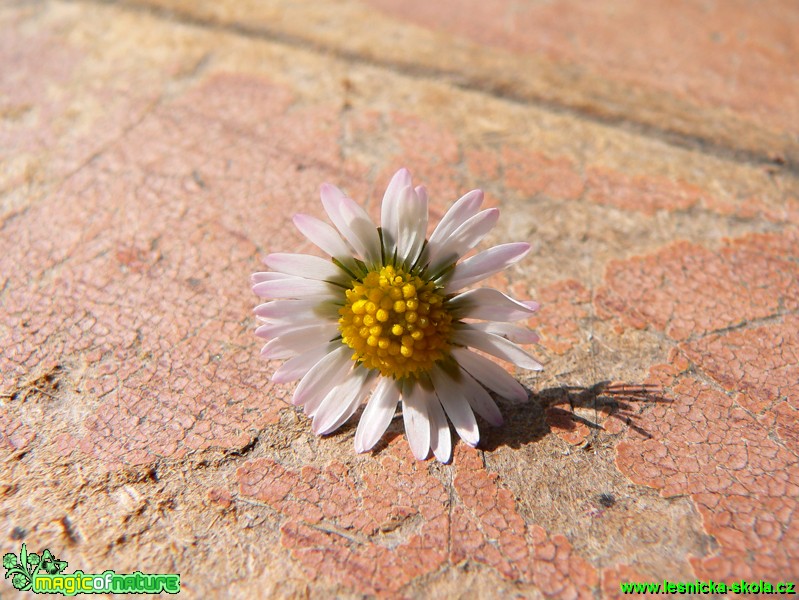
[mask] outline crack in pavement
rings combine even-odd
[[[579,102],[572,105],[561,99],[547,98],[540,94],[510,90],[507,82],[486,80],[455,69],[447,69],[429,65],[410,64],[387,58],[369,56],[322,41],[258,24],[250,24],[237,21],[225,22],[197,15],[188,10],[156,6],[135,0],[63,0],[71,4],[102,5],[145,14],[157,19],[166,20],[213,31],[222,32],[309,51],[357,64],[381,68],[410,78],[443,81],[458,89],[487,95],[526,106],[533,106],[552,113],[569,115],[581,120],[621,129],[649,138],[658,140],[670,146],[699,152],[729,162],[751,165],[764,165],[794,176],[799,176],[799,163],[796,159],[750,148],[730,146],[700,134],[694,134],[629,118],[629,110],[612,112],[609,106],[581,106]]]

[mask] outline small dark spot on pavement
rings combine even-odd
[[[608,508],[612,507],[616,502],[614,495],[610,493],[601,493],[598,497],[598,501],[603,507]]]

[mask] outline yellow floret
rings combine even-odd
[[[442,290],[433,284],[389,265],[370,272],[360,281],[354,281],[352,287],[345,292],[346,303],[339,311],[339,329],[344,343],[355,351],[351,358],[367,368],[377,370],[384,376],[401,378],[427,371],[447,354],[449,347],[452,318],[443,306],[444,296]]]

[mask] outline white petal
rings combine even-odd
[[[430,242],[437,244],[445,241],[453,232],[470,218],[477,214],[483,200],[483,192],[480,190],[472,190],[466,194],[453,204],[441,220],[431,235]]]
[[[498,335],[517,344],[528,344],[537,343],[540,338],[535,332],[526,328],[516,326],[506,323],[484,322],[468,323],[470,328],[488,333]]]
[[[329,300],[321,300],[315,298],[296,300],[274,300],[259,305],[254,309],[254,313],[257,317],[271,322],[320,320],[338,320],[338,310],[341,305]]]
[[[444,267],[456,263],[463,255],[476,246],[495,225],[499,216],[499,210],[494,208],[485,210],[470,218],[453,232],[451,236],[440,242],[429,242],[428,247],[429,271],[434,274]]]
[[[497,427],[502,425],[504,421],[501,413],[495,402],[481,384],[476,381],[464,369],[459,369],[457,376],[461,390],[473,410],[482,417],[490,424]]]
[[[268,272],[258,272],[251,275],[251,281],[253,285],[267,281],[272,281],[290,279],[293,277],[284,273]]]
[[[352,238],[358,240],[358,244],[356,248],[361,254],[366,262],[371,265],[377,265],[381,263],[382,256],[380,239],[377,228],[371,219],[361,206],[349,198],[346,197],[341,207],[341,213],[354,237]]]
[[[526,352],[513,343],[500,336],[472,329],[465,325],[460,325],[455,329],[452,339],[456,344],[473,347],[492,355],[515,364],[520,367],[533,370],[543,370],[542,366]]]
[[[474,447],[479,441],[479,430],[468,399],[470,394],[463,390],[461,384],[455,380],[441,367],[435,366],[430,373],[432,381],[439,399],[450,420],[461,438],[468,444]]]
[[[413,454],[419,460],[424,460],[430,455],[430,424],[428,418],[427,405],[430,401],[430,393],[423,389],[421,383],[407,378],[403,383],[402,396],[402,411],[406,435]],[[434,397],[432,401],[438,401]]]
[[[361,453],[372,449],[383,435],[388,427],[395,414],[400,392],[399,384],[391,378],[383,377],[378,383],[360,419],[354,441],[356,452]]]
[[[311,368],[298,385],[293,396],[292,405],[306,405],[306,413],[310,404],[317,406],[332,388],[336,386],[350,368],[352,363],[350,358],[352,350],[344,345],[327,355]]]
[[[398,238],[399,218],[398,219],[399,210],[400,194],[403,189],[412,185],[411,175],[407,169],[403,168],[395,173],[390,182],[384,195],[381,207],[381,227],[383,234],[384,247],[387,255],[392,254]]]
[[[282,273],[311,279],[333,281],[341,283],[349,282],[351,278],[339,267],[330,260],[310,255],[286,253],[272,253],[265,257],[264,262],[271,268]]]
[[[291,358],[316,346],[329,342],[339,334],[337,323],[331,323],[325,327],[321,327],[312,335],[309,334],[309,330],[300,329],[280,336],[269,341],[261,350],[261,356],[270,360]]]
[[[451,353],[460,366],[484,386],[502,397],[519,402],[525,401],[529,398],[527,392],[519,382],[500,366],[489,360],[465,348],[455,347],[451,349]]]
[[[409,268],[414,265],[423,247],[425,241],[428,217],[428,208],[426,198],[422,200],[410,186],[401,191],[401,200],[398,206],[398,221],[399,227],[398,231],[397,250],[399,260]]]
[[[337,429],[353,415],[362,402],[366,387],[373,381],[376,373],[367,369],[357,367],[352,370],[347,378],[329,392],[313,415],[312,430],[316,435],[326,435]]]
[[[269,323],[258,327],[255,332],[255,336],[269,340],[300,332],[307,336],[321,339],[321,335],[328,335],[328,332],[337,330],[337,324],[331,321],[317,321]]]
[[[260,297],[272,299],[279,298],[293,298],[297,299],[309,296],[320,296],[328,298],[334,298],[337,291],[341,292],[342,288],[326,282],[317,280],[288,276],[283,278],[264,281],[255,284],[252,288],[253,292]]]
[[[301,214],[294,215],[293,221],[298,230],[311,242],[329,255],[340,260],[352,256],[353,251],[342,239],[333,227],[327,223],[309,215]]]
[[[376,227],[362,207],[352,200],[343,196],[340,190],[329,184],[323,184],[321,194],[323,206],[336,227],[343,236],[368,264],[375,265],[381,261],[381,249],[379,237]]]
[[[495,289],[489,288],[481,288],[465,292],[453,298],[447,302],[447,309],[454,318],[466,318],[483,319],[497,321],[516,321],[528,318],[536,311],[529,305],[515,300]]]
[[[283,363],[275,372],[272,377],[273,383],[288,383],[300,379],[317,363],[328,354],[338,347],[340,344],[324,344],[311,349]]]
[[[482,280],[508,267],[522,259],[530,251],[530,245],[524,242],[499,245],[481,252],[457,265],[447,276],[445,287],[445,293],[452,293],[467,286]]]
[[[420,185],[415,188],[415,191],[418,197],[426,204],[428,203],[428,196],[427,191],[425,186],[421,185]]]
[[[443,463],[447,463],[451,459],[452,451],[452,444],[450,431],[446,416],[440,403],[434,398],[432,402],[428,405],[428,413],[430,421],[430,445],[436,458]]]

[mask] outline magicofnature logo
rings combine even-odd
[[[3,557],[3,566],[6,570],[5,579],[11,578],[11,583],[17,590],[38,593],[59,593],[69,596],[80,594],[105,593],[147,593],[156,594],[164,591],[171,594],[180,593],[180,574],[146,574],[139,571],[127,574],[118,574],[112,570],[107,570],[100,574],[88,574],[78,570],[71,574],[62,573],[69,564],[65,561],[56,559],[49,549],[45,549],[40,555],[28,552],[23,542],[19,555],[7,552]]]

